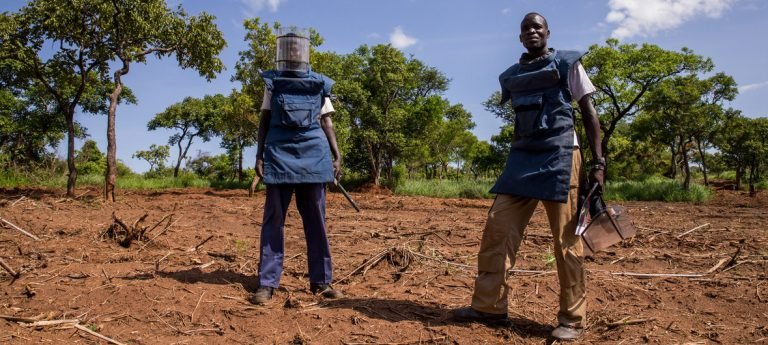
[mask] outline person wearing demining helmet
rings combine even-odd
[[[582,241],[575,233],[580,170],[582,161],[574,130],[572,101],[577,101],[581,112],[592,156],[596,158],[591,164],[590,182],[603,186],[605,163],[600,144],[599,123],[590,95],[595,89],[580,62],[583,52],[551,50],[547,45],[550,32],[545,18],[537,13],[529,13],[523,18],[519,38],[527,52],[523,54],[519,61],[500,75],[502,105],[510,100],[515,112],[514,139],[504,170],[490,192],[498,194],[489,212],[478,255],[478,270],[471,306],[453,310],[453,320],[464,322],[473,321],[494,323],[507,320],[508,294],[506,258],[514,267],[515,259],[525,229],[538,203],[542,202],[548,217],[554,241],[554,250],[560,287],[558,325],[552,332],[552,337],[563,340],[572,340],[581,337],[586,319],[585,288]]]
[[[341,160],[331,117],[334,109],[330,101],[330,93],[334,81],[323,75],[311,71],[309,61],[309,36],[307,31],[292,28],[277,31],[277,69],[261,73],[265,86],[258,136],[256,172],[266,186],[266,196],[260,242],[259,289],[248,298],[254,304],[264,304],[271,300],[274,290],[278,287],[283,268],[284,250],[284,227],[286,212],[295,191],[296,197],[296,206],[302,218],[307,248],[308,266],[311,292],[327,298],[342,298],[342,294],[331,287],[332,275],[332,262],[325,221],[325,185],[340,176]]]

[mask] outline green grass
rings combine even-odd
[[[658,177],[652,177],[639,181],[608,182],[605,194],[606,200],[621,201],[673,201],[704,202],[711,198],[713,193],[710,189],[698,184],[692,184],[690,192],[683,191],[681,181]],[[395,188],[394,193],[398,195],[423,196],[442,198],[467,198],[474,199],[491,198],[495,196],[488,192],[494,183],[494,179],[483,179],[479,180],[467,179],[456,180],[452,179],[443,180],[437,179],[405,179]],[[211,181],[199,178],[192,174],[186,173],[177,178],[170,177],[146,178],[140,175],[130,175],[117,178],[117,189],[147,189],[188,188],[247,189],[252,181]],[[36,173],[0,172],[0,188],[35,187],[66,188],[66,175]],[[89,186],[98,187],[103,186],[104,177],[100,175],[85,175],[78,178],[77,187]],[[768,181],[763,181],[755,186],[759,189],[768,189]],[[352,185],[358,181],[346,181]]]
[[[177,188],[198,187],[203,188],[212,186],[210,181],[198,178],[193,175],[183,175],[177,178],[170,177],[150,178],[145,178],[140,175],[131,175],[117,178],[117,189],[158,189]],[[4,172],[0,174],[0,188],[35,187],[60,188],[66,188],[67,181],[67,177],[62,175],[46,176],[34,174],[12,173]],[[100,175],[84,175],[77,178],[76,184],[78,187],[89,186],[99,187],[104,185],[104,176]]]
[[[689,192],[684,191],[680,181],[659,177],[651,177],[641,181],[609,182],[606,189],[605,196],[606,200],[619,201],[665,201],[676,202],[680,201],[693,202],[704,202],[710,199],[714,193],[708,188],[698,184],[692,184]],[[475,199],[486,198],[493,198],[494,195],[488,192],[494,183],[494,180],[442,180],[438,179],[432,180],[417,179],[404,181],[393,191],[398,195],[424,196],[440,198],[471,198]]]
[[[714,194],[712,190],[702,185],[692,183],[690,186],[690,191],[685,191],[682,186],[682,182],[661,177],[653,177],[640,181],[631,181],[608,183],[604,196],[606,200],[621,201],[657,201],[678,202],[682,201],[689,202],[704,202],[710,199]]]
[[[422,196],[426,196],[440,198],[468,198],[472,199],[493,198],[493,195],[488,192],[494,183],[494,180],[444,180],[436,179],[432,180],[418,179],[406,180],[399,184],[394,192],[399,195]]]

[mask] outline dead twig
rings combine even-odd
[[[210,262],[197,266],[195,267],[201,270],[211,266],[217,262],[214,260]]]
[[[196,251],[203,245],[214,237],[214,235],[210,235],[210,236],[195,246],[190,248],[185,251],[189,252],[193,252]]]
[[[158,271],[159,271],[159,267],[160,263],[174,253],[172,252],[174,251],[169,251],[169,252],[155,263],[155,270]]]
[[[22,233],[27,236],[32,238],[35,240],[39,241],[41,239],[40,238],[31,233],[28,232],[22,229],[14,224],[3,218],[0,218],[0,222],[2,222],[8,226]]]
[[[117,241],[119,245],[125,248],[129,247],[133,240],[139,240],[141,239],[146,228],[139,228],[139,224],[148,216],[146,214],[136,220],[133,226],[129,226],[118,217],[114,211],[112,214],[113,220],[113,224],[109,226],[104,235]]]
[[[616,328],[621,326],[634,325],[641,324],[654,321],[657,319],[655,318],[647,318],[641,319],[627,320],[629,317],[624,318],[624,319],[614,322],[607,323],[606,325],[609,329]]]
[[[76,324],[80,322],[80,320],[78,319],[63,319],[61,320],[48,320],[38,321],[30,323],[22,323],[20,324],[24,327],[35,327],[46,326],[66,324]]]
[[[0,265],[3,268],[15,279],[19,278],[20,274],[12,269],[11,267],[0,258]]]
[[[376,265],[384,259],[389,251],[388,249],[376,254],[351,271],[351,272],[342,278],[336,281],[337,284],[343,282],[347,280],[352,276],[361,271],[361,270],[366,271]]]
[[[205,291],[203,291],[191,315],[191,317],[190,319],[193,324],[194,322],[194,317],[195,313],[199,306],[205,294]]]
[[[175,214],[171,213],[164,216],[164,217],[153,226],[147,229],[145,232],[146,233],[150,232],[156,228],[167,219],[170,217],[171,217]]]
[[[704,274],[699,273],[695,274],[687,274],[665,273],[646,273],[624,272],[610,272],[611,275],[621,276],[625,276],[643,278],[666,277],[694,278],[706,276]]]
[[[0,315],[0,319],[2,319],[13,322],[18,322],[29,323],[39,321],[43,316],[43,314],[33,317],[21,317],[5,315]]]
[[[695,227],[685,232],[675,236],[675,237],[679,239],[680,238],[695,231],[705,227],[710,226],[710,223],[708,223],[698,226]]]
[[[726,265],[726,268],[728,268],[735,265],[739,256],[740,255],[745,243],[745,239],[741,239],[739,242],[739,245],[736,251],[733,255],[730,260]]]
[[[713,273],[719,269],[724,264],[730,259],[727,258],[723,258],[715,265],[707,271],[706,272],[705,274],[709,274]]]
[[[172,221],[172,216],[168,221],[168,223],[162,231],[154,237],[147,241],[139,250],[139,252],[140,252],[147,247],[146,246],[153,242],[157,238],[162,235],[182,217],[177,218],[177,219]],[[170,215],[173,216],[173,215],[174,214]]]
[[[342,345],[403,345],[422,344],[426,344],[441,343],[448,339],[445,335],[440,337],[436,337],[428,339],[421,339],[403,342],[352,342],[342,341]]]
[[[105,336],[86,327],[79,324],[75,324],[74,327],[78,329],[88,333],[96,337],[106,341],[112,344],[119,345],[123,345],[125,344]]]
[[[16,204],[25,199],[26,199],[26,196],[23,195],[9,206],[12,207],[10,208],[15,207]]]

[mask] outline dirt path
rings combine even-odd
[[[334,260],[336,284],[349,298],[328,303],[308,293],[305,250],[301,222],[293,205],[286,226],[286,262],[282,282],[271,306],[252,306],[245,299],[254,288],[264,192],[248,199],[246,191],[182,190],[126,193],[113,205],[104,205],[94,190],[75,200],[62,199],[62,191],[24,190],[0,191],[0,217],[40,237],[38,242],[9,227],[0,228],[0,258],[22,275],[14,281],[8,273],[0,269],[0,315],[37,318],[43,320],[78,319],[81,325],[126,344],[543,344],[556,319],[558,285],[549,254],[551,239],[543,209],[537,209],[520,252],[516,269],[535,271],[510,276],[510,314],[515,322],[502,328],[449,322],[449,310],[470,303],[479,240],[491,200],[438,199],[353,193],[364,212],[356,213],[338,193],[330,194],[328,202],[329,233]],[[636,239],[588,261],[588,330],[582,343],[735,344],[768,343],[768,232],[768,196],[765,192],[752,199],[738,192],[721,191],[709,204],[624,202],[639,229]],[[97,338],[68,324],[34,327],[0,319],[0,344],[99,343]],[[114,223],[112,212],[129,226],[146,213],[145,225],[152,225],[172,214],[155,229],[126,249],[102,235]],[[616,273],[686,274],[691,276],[642,277]],[[608,326],[621,320],[638,324]]]

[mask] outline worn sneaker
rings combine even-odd
[[[340,291],[336,290],[327,284],[320,284],[316,285],[314,284],[310,284],[310,291],[316,295],[320,295],[325,298],[332,299],[337,299],[345,297]]]
[[[254,294],[249,295],[249,300],[252,304],[256,304],[263,305],[267,303],[272,299],[274,288],[270,287],[259,287]]]
[[[505,314],[497,314],[481,312],[476,310],[469,306],[453,310],[452,315],[453,321],[460,322],[479,322],[489,324],[501,324],[509,322],[506,312]]]
[[[576,327],[560,324],[552,331],[551,336],[559,340],[563,340],[567,341],[576,340],[582,336],[584,329]]]

